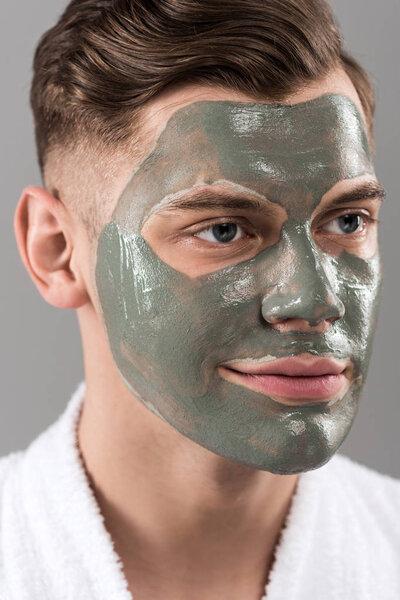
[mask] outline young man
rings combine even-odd
[[[24,189],[16,212],[15,229],[23,262],[45,300],[54,306],[77,309],[83,339],[86,379],[57,423],[23,451],[0,461],[0,597],[6,599],[213,600],[398,598],[400,594],[399,483],[336,454],[355,418],[367,370],[377,311],[381,273],[376,223],[383,191],[375,176],[372,160],[374,99],[368,76],[343,50],[331,13],[322,0],[152,0],[72,0],[57,25],[44,36],[36,53],[32,98],[39,155],[45,186]]]

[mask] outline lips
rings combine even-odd
[[[349,382],[349,361],[342,361],[336,359],[317,357],[306,353],[298,356],[269,360],[264,362],[247,360],[243,361],[232,361],[220,366],[220,373],[222,377],[232,382],[269,396],[292,400],[327,400],[336,396],[347,389]]]

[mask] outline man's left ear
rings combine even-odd
[[[49,304],[61,308],[75,309],[84,305],[89,299],[84,279],[77,266],[79,262],[76,258],[71,227],[71,218],[67,210],[61,201],[42,188],[33,186],[27,188],[23,191],[16,210],[14,221],[14,227],[18,248],[23,262],[41,295]]]

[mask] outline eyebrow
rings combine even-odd
[[[372,199],[383,199],[386,195],[384,188],[376,181],[370,181],[372,182],[367,182],[358,186],[354,189],[343,193],[329,201],[329,207],[341,206],[340,205],[358,201]]]
[[[206,209],[208,210],[225,208],[229,210],[233,209],[244,210],[268,211],[269,206],[267,202],[254,198],[249,197],[232,195],[225,193],[199,190],[199,191],[177,198],[166,206],[167,210],[181,209],[192,210]]]
[[[273,203],[270,204],[266,201],[244,196],[231,195],[220,191],[198,190],[177,198],[163,208],[167,210],[181,209],[186,210],[214,210],[224,208],[228,210],[254,210],[260,212],[273,212]],[[383,199],[386,194],[384,188],[376,181],[372,181],[360,185],[354,189],[344,193],[329,201],[329,206],[333,207],[352,202],[371,199]]]

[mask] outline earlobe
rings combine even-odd
[[[27,270],[43,298],[52,305],[61,308],[75,309],[84,305],[89,299],[84,280],[79,271],[72,266],[72,258],[74,250],[70,221],[68,212],[63,203],[41,187],[28,187],[23,191],[15,213],[14,226],[17,243],[22,260]]]

